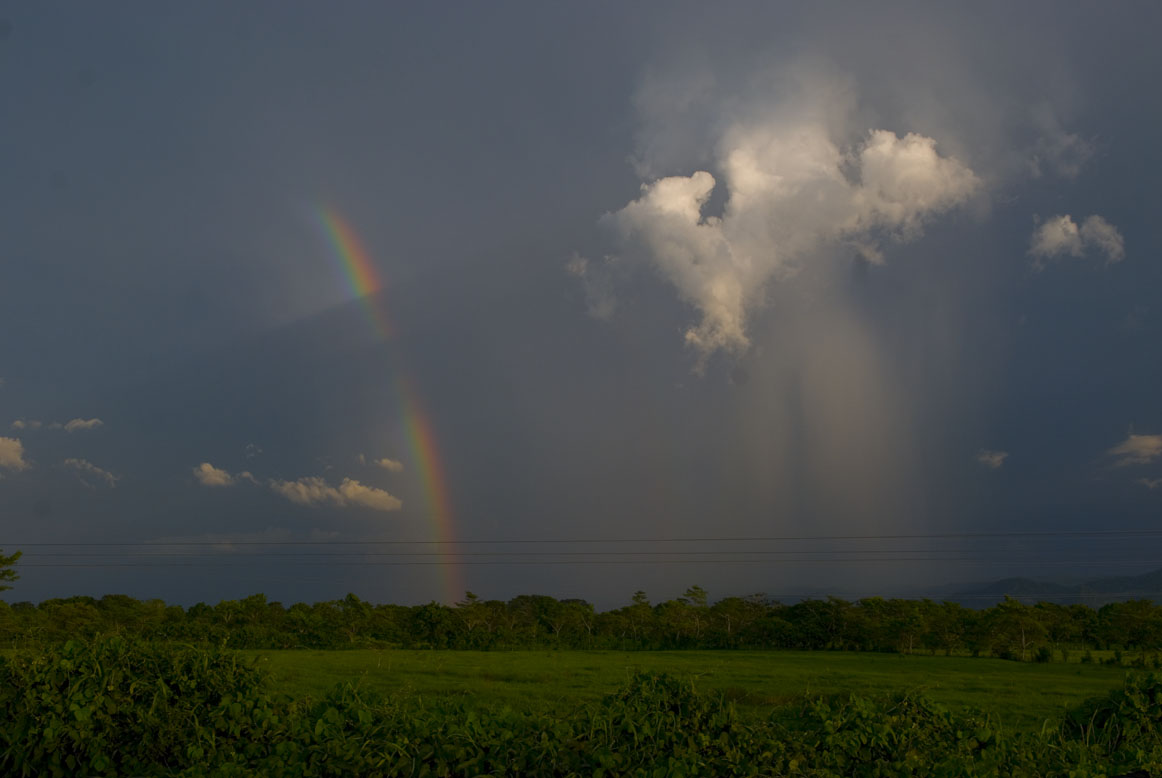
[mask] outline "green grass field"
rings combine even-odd
[[[386,693],[406,691],[424,696],[466,696],[485,706],[503,705],[517,709],[564,713],[613,691],[634,672],[663,672],[694,680],[699,688],[724,692],[745,715],[765,715],[808,694],[856,693],[870,695],[917,689],[950,708],[973,707],[995,715],[1006,729],[1039,729],[1045,720],[1056,721],[1065,709],[1121,685],[1126,669],[1089,664],[1028,664],[994,659],[829,652],[746,652],[710,651],[664,652],[564,651],[484,652],[364,650],[360,651],[249,651],[273,676],[273,690],[296,696],[318,696],[338,683],[347,681]]]

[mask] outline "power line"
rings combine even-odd
[[[610,565],[720,564],[773,564],[769,559],[732,559],[586,559],[498,560],[474,560],[462,561],[445,559],[424,561],[400,561],[396,560],[315,562],[303,563],[303,567],[326,567],[333,564],[364,567],[473,565],[478,566],[522,566],[566,565],[575,566]],[[997,565],[1031,561],[1016,559],[1002,559],[975,556],[971,557],[897,557],[787,558],[776,560],[780,563],[832,564],[836,563],[981,562]],[[194,567],[225,567],[248,560],[223,557],[214,561],[197,561],[186,563],[176,563],[167,561],[149,562],[34,562],[20,565],[21,568],[47,567],[108,568],[132,567],[153,568]],[[1149,565],[1162,565],[1162,560],[1087,560],[1032,561],[1041,566],[1120,565],[1134,566]]]
[[[0,542],[0,548],[37,547],[125,547],[148,546],[269,546],[386,545],[446,545],[573,544],[751,542],[807,542],[871,540],[927,540],[950,539],[1142,537],[1162,536],[1161,529],[1123,529],[1116,530],[1034,531],[877,534],[839,535],[659,537],[619,538],[511,538],[507,539],[391,540],[372,539],[352,540],[233,540],[226,538],[211,540],[163,540],[108,542],[79,541],[67,542]]]
[[[194,555],[227,554],[232,557],[257,557],[294,559],[313,558],[396,557],[513,557],[552,556],[556,557],[629,556],[753,555],[776,556],[799,554],[931,554],[962,553],[961,549],[863,549],[801,550],[739,549],[671,551],[507,551],[465,552],[424,551],[363,551],[355,549],[345,552],[317,552],[313,551],[276,553],[249,551],[129,552],[118,554],[111,552],[31,552],[25,555],[26,559],[55,558],[106,557],[119,556],[153,558],[173,557],[184,558]]]

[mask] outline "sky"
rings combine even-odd
[[[657,602],[699,583],[715,598],[745,594],[936,595],[962,583],[1018,575],[1063,580],[1157,569],[1162,497],[1162,227],[1158,226],[1162,52],[1152,38],[1162,19],[1157,4],[673,3],[318,4],[301,2],[87,5],[48,2],[0,6],[0,548],[25,552],[10,600],[116,593],[188,603],[264,593],[283,602],[334,599],[350,591],[372,601],[409,603],[540,593],[618,606],[642,589]]]

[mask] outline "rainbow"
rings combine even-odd
[[[441,555],[445,601],[451,604],[465,593],[463,573],[456,550],[452,507],[446,478],[433,425],[416,389],[404,366],[402,355],[395,353],[395,393],[404,423],[412,460],[421,478],[428,515]],[[375,335],[386,343],[393,340],[396,330],[385,308],[384,296],[380,294],[386,287],[361,240],[347,221],[333,209],[323,206],[314,209],[314,215],[344,275],[346,283],[353,295],[361,301]]]

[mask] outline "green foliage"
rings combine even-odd
[[[0,772],[6,775],[234,775],[261,774],[294,776],[385,775],[694,775],[707,768],[716,774],[754,774],[758,768],[737,771],[743,754],[733,735],[747,731],[717,698],[698,695],[690,684],[655,675],[635,678],[620,692],[567,718],[551,720],[506,709],[483,714],[454,700],[409,700],[404,704],[342,684],[316,702],[273,697],[264,689],[263,676],[249,663],[221,650],[177,647],[112,638],[89,644],[73,641],[43,654],[17,656],[0,661],[7,718],[0,724]]]
[[[878,699],[854,695],[806,699],[780,718],[743,720],[721,694],[701,692],[690,681],[663,674],[635,674],[616,692],[566,715],[546,716],[504,708],[476,708],[463,699],[379,694],[344,683],[316,699],[295,699],[269,694],[262,671],[228,651],[134,641],[115,637],[88,643],[74,641],[40,654],[19,654],[0,660],[0,701],[8,714],[0,721],[0,773],[5,775],[276,776],[554,776],[798,776],[804,778],[915,776],[1062,776],[1094,778],[1132,767],[1162,766],[1162,680],[1133,675],[1117,693],[1077,709],[1060,728],[1046,727],[1040,733],[1012,734],[983,714],[955,714],[914,693]]]
[[[0,659],[0,706],[7,712],[0,738],[0,772],[10,775],[43,775],[110,774],[120,762],[119,769],[141,772],[157,764],[171,763],[205,747],[219,729],[241,731],[243,712],[252,718],[266,705],[262,692],[263,676],[247,661],[221,651],[141,643],[115,637],[94,643],[71,641],[50,651]]]
[[[1144,600],[1110,604],[1099,609],[1043,603],[1032,606],[1010,599],[980,612],[949,602],[874,598],[852,602],[833,597],[785,605],[757,596],[728,598],[710,605],[706,590],[693,585],[679,598],[652,604],[644,592],[636,592],[626,606],[602,612],[582,600],[523,594],[506,602],[482,599],[469,592],[455,607],[434,602],[410,607],[369,603],[351,593],[341,600],[286,606],[258,594],[213,605],[170,606],[159,600],[140,601],[121,595],[51,599],[38,604],[16,603],[0,621],[0,645],[33,647],[76,638],[116,634],[242,649],[347,649],[391,647],[476,650],[549,648],[645,650],[712,649],[836,650],[912,654],[930,653],[988,655],[1023,661],[1042,661],[1094,649],[1126,652],[1127,661],[1143,662],[1142,655],[1162,650],[1162,608]],[[9,565],[20,555],[0,558],[0,583],[15,576]]]
[[[5,583],[18,580],[19,576],[13,568],[22,555],[22,552],[17,551],[10,555],[6,556],[3,553],[3,549],[0,549],[0,591],[10,590],[12,587]]]

